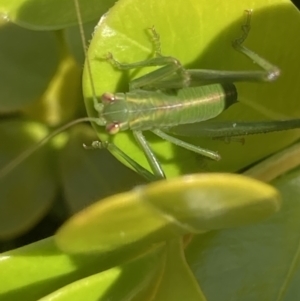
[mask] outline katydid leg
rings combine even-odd
[[[106,141],[103,142],[99,141],[93,141],[92,145],[90,146],[83,144],[84,149],[107,149],[111,152],[115,153],[116,154],[125,160],[128,164],[132,166],[137,173],[145,178],[146,180],[151,181],[155,181],[161,178],[157,178],[157,177],[142,166],[131,158],[128,155],[115,145]]]
[[[231,82],[245,81],[250,82],[252,81],[257,82],[264,82],[262,81],[270,82],[276,80],[280,74],[280,69],[276,66],[270,63],[259,55],[243,45],[242,45],[247,38],[250,31],[250,27],[252,11],[250,10],[246,10],[246,21],[244,25],[242,25],[242,34],[239,38],[235,39],[232,43],[233,47],[239,52],[240,52],[246,56],[261,67],[264,71],[232,71],[210,70],[186,70],[186,72],[190,74],[191,81],[190,86],[218,82],[218,83]]]
[[[133,131],[133,134],[137,142],[142,149],[143,149],[148,162],[154,174],[158,179],[162,179],[166,177],[162,168],[159,162],[159,161],[153,152],[143,134],[141,131]]]
[[[215,152],[196,146],[192,144],[190,144],[179,139],[169,135],[160,130],[156,129],[154,130],[152,130],[152,132],[163,139],[168,141],[176,145],[204,156],[214,160],[219,161],[221,158],[219,154]]]
[[[266,71],[262,74],[261,81],[273,81],[277,79],[280,74],[280,71],[278,67],[273,65],[263,58],[251,50],[246,47],[242,45],[243,43],[246,39],[249,33],[251,27],[250,26],[252,11],[253,10],[246,10],[247,16],[246,23],[242,26],[242,30],[243,32],[242,36],[233,41],[232,46],[238,51],[242,53]]]
[[[300,119],[289,119],[291,120],[271,121],[252,121],[247,122],[237,121],[238,122],[230,121],[206,121],[199,123],[180,125],[167,129],[167,132],[176,135],[187,137],[210,137],[215,138],[244,136],[249,135],[276,132],[283,131],[300,128]]]
[[[161,47],[160,36],[157,31],[156,31],[154,26],[152,26],[152,27],[148,29],[150,30],[152,37],[152,41],[154,48],[156,57],[157,56],[162,56],[161,51]]]
[[[263,70],[231,71],[204,69],[185,69],[178,59],[168,56],[162,56],[160,52],[160,44],[159,37],[154,28],[151,28],[154,41],[157,57],[148,60],[127,64],[123,64],[115,60],[110,53],[108,60],[117,68],[121,70],[126,70],[151,66],[164,66],[152,72],[132,81],[130,84],[130,91],[137,89],[179,89],[185,87],[196,86],[215,83],[250,82],[268,82],[276,80],[280,74],[280,71],[278,67],[272,64],[248,48],[242,45],[248,36],[250,29],[251,16],[252,12],[248,10],[245,24],[242,27],[242,36],[234,40],[232,44],[235,49],[243,54],[260,66]]]
[[[171,86],[171,88],[178,88],[187,87],[190,80],[189,77],[190,77],[186,69],[184,69],[180,61],[173,57],[167,56],[161,56],[138,62],[125,64],[119,62],[113,58],[112,54],[109,54],[107,59],[116,69],[121,70],[127,70],[146,67],[157,66],[162,66],[162,67],[152,72],[133,80],[129,84],[129,90],[131,91],[137,89],[151,89],[157,89],[159,82],[166,78],[170,77],[171,75],[175,74],[180,81],[180,85],[175,87]]]

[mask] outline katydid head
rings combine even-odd
[[[102,106],[103,107],[101,111],[98,111],[99,114],[99,118],[103,123],[106,127],[107,132],[110,134],[116,134],[121,130],[128,129],[128,114],[127,105],[124,93],[118,93],[114,94],[107,92],[101,96]]]

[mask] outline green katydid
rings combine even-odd
[[[117,153],[126,161],[140,174],[151,181],[165,177],[164,172],[158,160],[149,145],[142,132],[149,130],[163,139],[199,154],[214,160],[220,160],[220,154],[185,142],[166,133],[185,136],[206,136],[224,138],[267,132],[280,131],[300,127],[300,119],[277,121],[250,122],[246,123],[241,122],[209,123],[202,122],[220,115],[227,107],[237,102],[237,92],[233,82],[242,81],[273,81],[279,76],[280,72],[278,68],[247,48],[242,45],[249,32],[252,11],[248,10],[246,22],[242,27],[243,35],[233,42],[233,48],[242,53],[262,67],[263,71],[230,71],[185,69],[177,58],[161,55],[159,35],[151,28],[156,56],[151,59],[129,64],[120,64],[110,53],[106,59],[117,68],[121,70],[125,70],[153,66],[160,66],[157,70],[135,79],[129,83],[129,93],[103,93],[100,103],[95,91],[93,95],[94,107],[99,114],[98,118],[84,118],[73,122],[59,129],[44,139],[38,144],[24,153],[0,171],[0,178],[5,175],[40,147],[60,132],[79,122],[90,121],[105,127],[109,134],[115,134],[120,131],[131,130],[138,143],[145,154],[153,173],[150,172],[132,159],[115,145],[107,142],[94,142],[91,147],[96,148],[106,148]],[[74,0],[79,24],[81,29],[82,23],[78,1]],[[93,92],[94,91],[92,77],[87,56],[86,60]],[[81,31],[84,49],[86,49],[84,33]]]
[[[112,54],[108,54],[107,60],[115,67],[120,70],[126,70],[151,66],[160,66],[157,70],[135,79],[129,83],[129,93],[103,93],[100,104],[94,92],[94,108],[99,113],[99,118],[96,123],[101,126],[105,126],[108,133],[115,134],[121,131],[132,130],[134,137],[146,155],[149,164],[156,178],[165,178],[164,173],[157,158],[151,149],[142,132],[149,130],[158,136],[172,143],[214,160],[218,160],[222,157],[218,153],[190,144],[171,136],[167,133],[184,136],[208,136],[216,138],[220,138],[278,131],[299,127],[300,119],[295,119],[282,121],[244,122],[207,123],[203,122],[219,115],[228,107],[237,101],[237,92],[233,82],[242,81],[270,82],[276,80],[280,73],[279,69],[249,49],[242,45],[249,33],[252,10],[247,10],[246,22],[242,27],[242,36],[233,42],[233,47],[259,65],[264,70],[260,71],[230,71],[185,69],[176,58],[162,55],[161,50],[159,36],[153,28],[151,28],[156,56],[148,60],[127,64],[123,64],[114,59]],[[124,155],[119,153],[130,165],[137,169]],[[101,143],[95,143],[95,147],[104,147]],[[141,172],[141,168],[136,171]]]

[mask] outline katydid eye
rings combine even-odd
[[[107,92],[103,94],[102,93],[101,100],[102,102],[106,104],[114,103],[115,101],[115,95],[113,93]]]
[[[118,133],[120,129],[119,123],[111,123],[106,126],[106,130],[109,134],[113,135]]]

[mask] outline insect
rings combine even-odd
[[[220,160],[221,156],[216,152],[193,145],[170,135],[183,136],[207,136],[215,138],[230,138],[230,137],[282,130],[299,127],[300,123],[298,119],[282,121],[275,121],[256,123],[235,122],[229,123],[204,123],[203,121],[209,120],[219,115],[230,106],[237,102],[238,97],[234,82],[242,81],[271,82],[277,79],[280,74],[280,69],[243,45],[249,33],[252,11],[246,10],[246,23],[242,27],[242,35],[231,43],[235,49],[249,58],[261,67],[262,71],[229,71],[185,69],[179,60],[174,57],[162,55],[159,36],[155,29],[151,28],[155,53],[155,57],[147,60],[127,64],[121,63],[115,59],[110,52],[107,56],[106,60],[119,70],[127,70],[152,66],[159,66],[156,70],[133,80],[129,84],[129,93],[104,93],[100,98],[100,104],[97,97],[94,97],[94,107],[98,114],[99,118],[96,123],[100,126],[105,126],[108,133],[112,135],[122,131],[131,131],[146,157],[156,179],[165,177],[162,167],[144,136],[142,131],[150,131],[161,138],[179,146],[214,160]],[[94,147],[104,147],[101,143],[95,143]]]
[[[98,113],[98,118],[86,118],[72,122],[48,136],[37,145],[20,156],[0,171],[1,178],[54,136],[74,124],[85,121],[91,121],[101,126],[105,126],[108,133],[113,135],[121,131],[131,131],[144,153],[151,167],[152,173],[133,160],[119,148],[111,143],[96,141],[88,148],[106,148],[120,155],[125,160],[140,174],[151,181],[166,177],[159,161],[144,136],[142,131],[151,131],[161,138],[196,153],[214,160],[220,160],[221,156],[216,152],[193,145],[170,135],[183,136],[204,136],[227,139],[234,136],[241,136],[266,132],[280,131],[300,127],[300,119],[294,119],[281,121],[243,122],[206,123],[202,121],[209,120],[219,115],[230,106],[237,102],[238,97],[234,82],[243,81],[270,82],[276,80],[280,73],[279,69],[243,45],[243,43],[249,34],[252,11],[246,10],[246,23],[242,25],[242,36],[233,41],[233,47],[253,61],[261,67],[262,71],[232,71],[185,69],[179,60],[174,57],[161,55],[159,34],[151,27],[155,52],[155,57],[147,60],[128,64],[122,64],[115,59],[112,54],[107,54],[107,61],[120,70],[126,70],[154,66],[159,66],[156,70],[133,80],[129,84],[129,93],[104,93],[99,99],[94,91],[93,94],[94,108]],[[80,9],[77,0],[74,0],[79,24],[82,26],[82,21],[79,13]],[[93,85],[92,76],[87,55],[86,62],[88,68],[91,85]],[[82,32],[82,40],[84,49],[86,50],[85,39]]]

